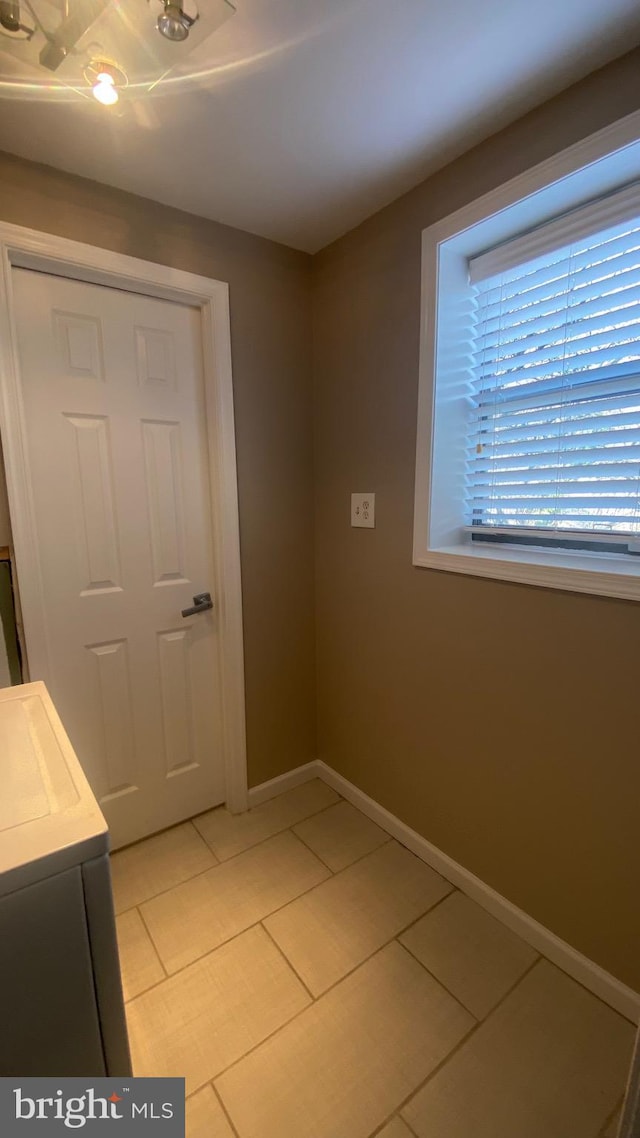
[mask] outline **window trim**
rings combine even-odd
[[[459,417],[461,404],[446,396],[446,379],[437,380],[438,334],[446,321],[456,320],[456,299],[467,293],[467,258],[542,223],[597,196],[640,177],[640,111],[637,111],[548,159],[422,231],[422,275],[420,353],[414,518],[413,562],[415,566],[558,589],[640,600],[640,560],[622,554],[482,545],[467,538],[461,516],[461,484],[462,472],[460,435],[455,429],[456,408]],[[434,444],[437,416],[439,448]],[[448,433],[452,446],[444,446]]]

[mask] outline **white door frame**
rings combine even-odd
[[[238,499],[229,315],[229,291],[227,283],[18,226],[0,222],[0,419],[15,557],[31,678],[47,681],[51,675],[50,646],[47,642],[41,563],[27,454],[25,421],[18,360],[11,271],[12,267],[26,268],[186,304],[199,309],[201,317],[214,553],[218,593],[216,600],[218,623],[226,804],[233,813],[247,809],[247,782],[243,635]]]

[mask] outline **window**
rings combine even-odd
[[[430,567],[640,599],[640,143],[586,164],[569,151],[558,160],[573,170],[560,179],[549,178],[548,168],[535,171],[424,233],[423,325],[417,467],[414,563]],[[604,149],[611,139],[597,136],[589,142]],[[540,186],[523,197],[521,186]],[[476,224],[464,224],[471,210]]]
[[[566,226],[553,223],[538,234],[538,255],[525,254],[520,242],[470,262],[470,279],[475,301],[467,469],[468,474],[467,521],[473,538],[556,540],[571,548],[601,542],[615,550],[640,552],[640,188],[570,216],[573,229],[580,221],[583,235],[563,244]],[[631,216],[602,230],[602,204]]]

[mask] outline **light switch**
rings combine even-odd
[[[351,496],[351,527],[375,528],[375,494],[371,493],[353,493]]]

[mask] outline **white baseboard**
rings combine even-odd
[[[587,989],[635,1024],[640,1023],[640,995],[558,937],[404,823],[321,760],[315,760],[249,790],[250,805],[254,806],[313,778],[319,777],[408,849]]]
[[[298,786],[314,778],[323,776],[319,768],[319,760],[314,760],[249,789],[248,794],[249,808],[253,808],[266,801]]]

